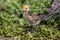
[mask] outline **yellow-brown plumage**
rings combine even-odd
[[[35,15],[37,14],[31,13],[29,11],[29,6],[28,5],[24,5],[23,8],[24,14],[23,12],[23,17],[27,20],[32,24],[35,29],[37,24],[38,25],[40,23],[40,19],[39,16]]]
[[[28,5],[24,5],[23,8],[24,12],[23,17],[31,23],[33,24],[31,25],[36,25],[40,23],[40,19],[39,16],[35,15],[37,14],[31,13],[29,11],[29,6]]]

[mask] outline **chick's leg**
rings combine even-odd
[[[36,25],[33,25],[33,33],[37,32],[36,31]]]

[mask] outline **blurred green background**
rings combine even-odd
[[[47,14],[48,11],[51,6],[52,2],[52,0],[0,0],[0,35],[5,37],[14,38],[16,40],[60,40],[60,29],[59,31],[60,25],[60,18],[53,19],[53,18],[50,19],[45,21],[37,26],[36,29],[36,31],[37,29],[36,34],[32,35],[32,38],[29,32],[30,29],[32,28],[30,23],[28,22],[24,19],[22,13],[23,15],[23,11],[22,8],[24,4],[27,4],[31,6],[30,9],[30,11],[36,13],[38,15],[43,14]]]

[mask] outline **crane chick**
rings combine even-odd
[[[24,5],[23,8],[24,14],[23,12],[23,16],[27,21],[28,19],[28,23],[29,22],[33,25],[34,31],[35,33],[36,29],[36,24],[37,26],[40,22],[40,20],[39,16],[35,15],[37,14],[32,13],[29,11],[30,7],[29,5]]]

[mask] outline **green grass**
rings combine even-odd
[[[23,12],[22,8],[24,4],[26,4],[30,5],[30,11],[33,12],[37,13],[37,15],[40,14],[38,15],[43,14],[47,13],[45,14],[47,14],[48,11],[51,6],[51,4],[52,0],[0,0],[0,8],[2,5],[2,9],[3,8],[6,10],[1,10],[0,13],[0,35],[3,36],[13,38],[17,40],[59,40],[60,38],[60,30],[58,30],[59,26],[58,26],[60,23],[60,18],[54,19],[45,20],[47,21],[42,23],[42,24],[37,25],[36,30],[37,30],[36,33],[31,35],[29,32],[29,30],[32,28],[30,26],[32,25],[24,19],[22,15],[23,13]],[[18,13],[18,11],[19,11],[19,12]],[[58,19],[58,20],[57,21],[57,19]],[[26,30],[27,30],[27,31],[26,32]]]

